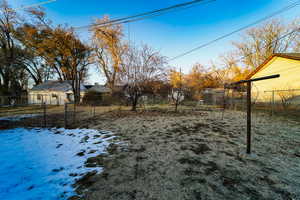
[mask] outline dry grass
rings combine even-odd
[[[160,107],[153,111],[133,113],[126,111],[117,112],[115,111],[107,112],[91,121],[85,123],[85,127],[114,131],[123,143],[119,145],[112,145],[109,150],[110,156],[102,155],[95,158],[100,166],[104,167],[104,172],[99,175],[95,175],[88,178],[88,184],[79,184],[77,189],[78,193],[83,195],[83,199],[93,200],[98,199],[115,200],[122,199],[157,200],[170,199],[179,200],[186,199],[190,200],[197,199],[300,199],[300,161],[299,157],[300,133],[300,125],[294,122],[281,121],[260,116],[254,116],[253,137],[253,156],[245,156],[245,114],[240,112],[226,112],[223,121],[219,112],[193,111],[183,111],[176,113]]]
[[[297,122],[260,115],[253,115],[253,156],[245,156],[245,113],[230,111],[225,112],[224,118],[217,108],[181,106],[179,113],[174,113],[174,107],[169,105],[162,105],[158,106],[148,106],[136,112],[129,111],[130,107],[96,107],[94,117],[94,108],[85,106],[76,107],[76,121],[71,125],[75,128],[89,128],[112,131],[119,136],[119,145],[111,145],[108,150],[109,155],[101,155],[90,159],[95,164],[104,168],[103,173],[96,175],[88,175],[76,184],[77,192],[82,195],[81,199],[96,200],[100,199],[111,200],[126,199],[151,200],[185,199],[189,200],[208,199],[300,199],[300,158],[300,126]],[[47,110],[47,126],[63,126],[64,113],[63,106],[58,107],[52,107]],[[9,113],[22,114],[42,109],[34,107],[22,107],[10,108]],[[33,119],[27,119],[14,124],[14,126],[32,126],[33,122],[41,123],[43,117],[37,117]]]

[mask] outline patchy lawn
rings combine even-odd
[[[127,145],[114,145],[109,150],[110,156],[101,155],[94,157],[92,162],[99,166],[103,167],[103,172],[88,178],[85,183],[78,183],[77,192],[82,199],[95,200],[101,199],[110,200],[129,200],[133,199],[144,200],[171,200],[229,199],[300,199],[300,127],[299,123],[261,116],[254,116],[253,123],[253,155],[249,156],[245,155],[246,121],[245,113],[226,111],[223,120],[221,112],[197,111],[190,111],[177,114],[161,110],[138,113],[134,113],[126,111],[118,112],[114,111],[105,113],[95,119],[81,123],[81,127],[113,131],[121,141],[125,141]]]

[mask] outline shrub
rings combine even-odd
[[[101,93],[94,91],[88,91],[84,96],[82,102],[84,103],[82,104],[95,105],[101,105],[102,101],[103,101],[103,97],[102,93]]]

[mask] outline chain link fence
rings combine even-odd
[[[67,128],[78,127],[81,121],[94,118],[95,116],[99,114],[109,110],[109,108],[105,109],[105,107],[86,103],[84,104],[65,103],[62,105],[53,105],[48,101],[36,103],[30,102],[29,97],[24,96],[18,98],[10,96],[0,96],[1,101],[0,108],[0,128],[19,127],[63,127]],[[46,95],[42,98],[45,100]]]
[[[300,89],[289,89],[287,90],[274,90],[264,91],[262,100],[258,99],[257,103],[257,107],[260,109],[267,111],[272,116],[285,116],[287,117],[296,118],[300,117]]]
[[[252,103],[252,112],[257,113],[265,114],[269,116],[282,117],[289,119],[298,120],[300,119],[300,89],[277,90],[273,90],[263,91],[258,92],[254,89],[252,93],[251,101]],[[238,111],[246,111],[247,99],[247,95],[245,91],[228,90],[224,90],[224,98],[223,102],[225,108]]]
[[[300,120],[300,89],[275,90],[261,91],[258,92],[254,87],[253,89],[251,98],[252,106],[252,112],[258,114],[264,114],[269,116],[273,116],[284,117],[288,119],[293,119]],[[220,88],[216,89],[209,89],[203,92],[203,101],[200,102],[205,106],[209,106],[211,108],[218,108],[226,110],[230,110],[246,112],[247,102],[247,95],[244,86],[237,89],[224,89]]]

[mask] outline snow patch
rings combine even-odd
[[[95,156],[106,152],[106,148],[114,137],[111,132],[88,129],[65,129],[61,128],[43,129],[37,128],[33,129],[15,128],[17,129],[1,130],[0,134],[0,199],[11,200],[31,200],[44,199],[48,200],[61,199],[66,199],[74,194],[74,189],[71,185],[81,176],[88,172],[95,170],[101,172],[102,168],[86,168],[84,164],[87,158]]]

